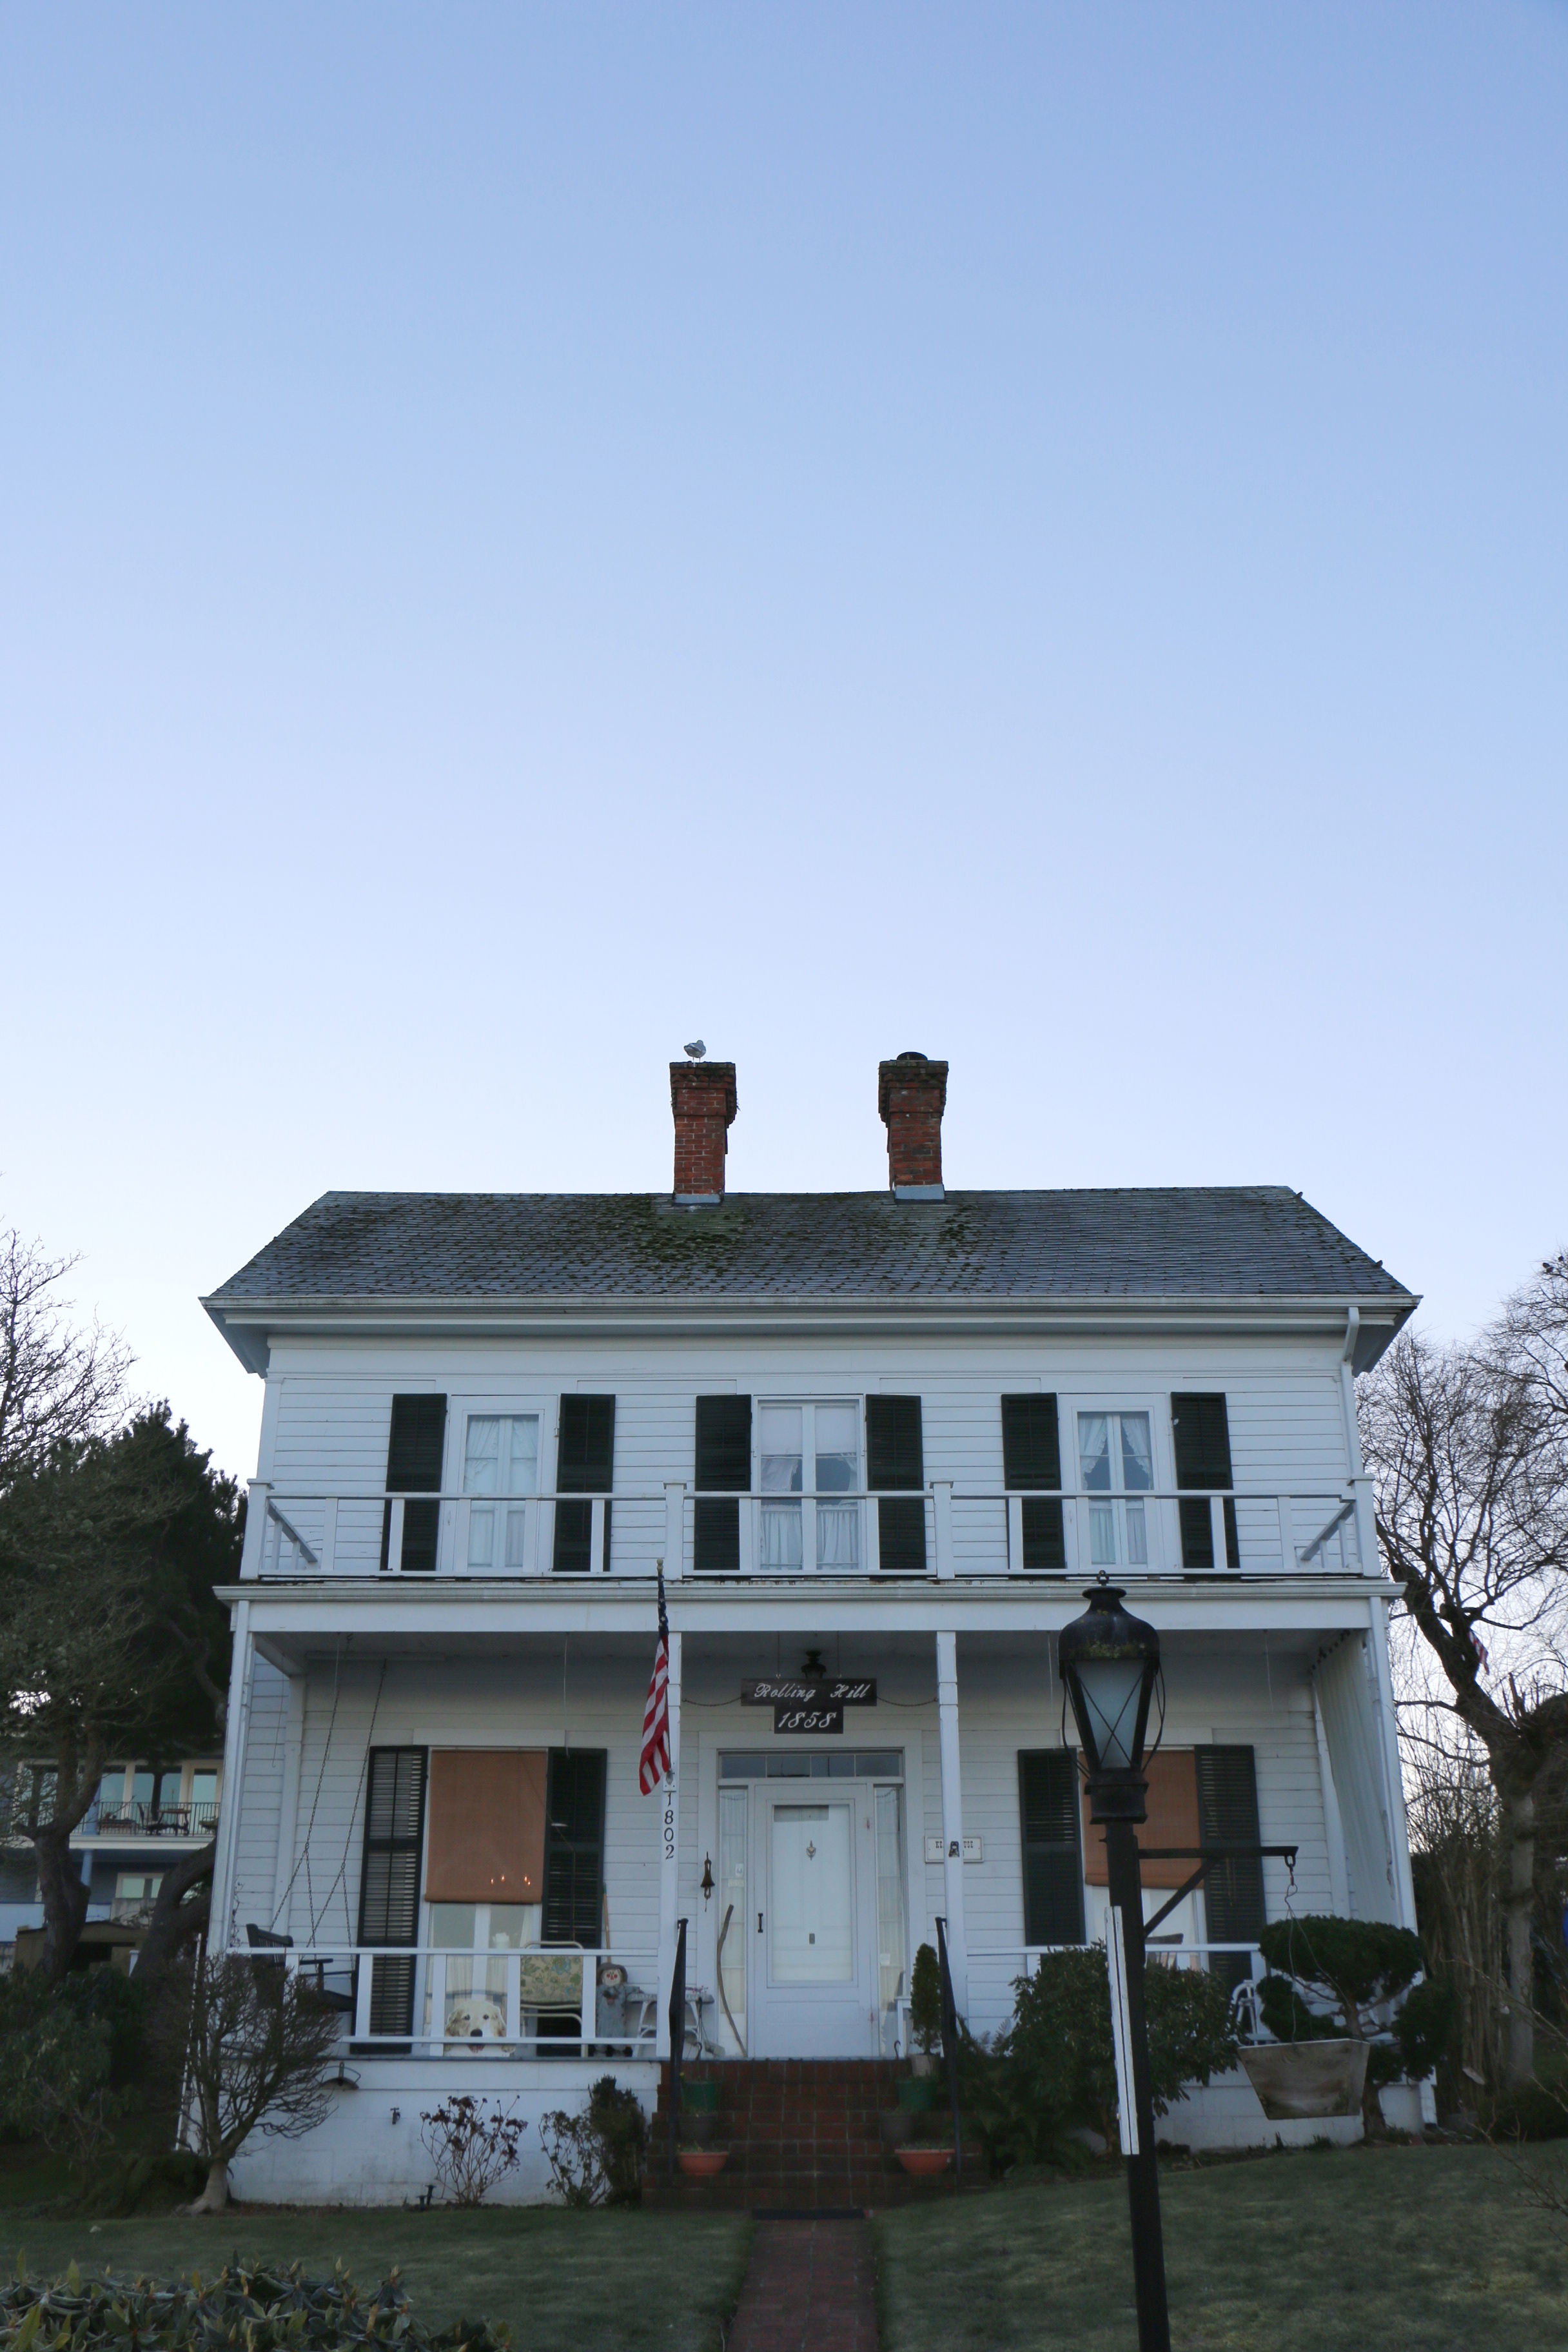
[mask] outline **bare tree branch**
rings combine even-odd
[[[23,1471],[40,1469],[55,1448],[107,1433],[125,1410],[125,1380],[133,1358],[120,1339],[96,1323],[86,1332],[73,1328],[58,1288],[77,1260],[49,1257],[14,1228],[0,1234],[0,1493]]]

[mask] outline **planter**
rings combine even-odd
[[[879,2120],[882,2138],[886,2146],[896,2148],[907,2144],[913,2136],[916,2116],[901,2105],[893,2109],[881,2111]]]
[[[938,2056],[932,2053],[917,2053],[911,2055],[910,2062],[913,2074],[921,2078],[935,2076],[940,2063]]]
[[[906,2172],[916,2177],[933,2176],[944,2171],[951,2166],[952,2159],[952,2147],[926,2146],[899,2147],[895,2151],[899,2162]]]
[[[900,2109],[910,2116],[929,2112],[934,2107],[938,2084],[932,2076],[918,2076],[911,2078],[899,2078],[895,2086]]]
[[[1239,2051],[1240,2061],[1269,2120],[1360,2114],[1370,2045],[1346,2037],[1308,2042],[1247,2045]]]
[[[727,2162],[729,2150],[725,2148],[701,2147],[693,2147],[677,2149],[677,2161],[681,2171],[690,2177],[704,2178],[714,2176],[721,2172]]]
[[[682,2114],[700,2115],[717,2115],[720,2105],[721,2084],[715,2079],[702,2079],[688,2080],[683,2074],[680,2085],[680,2110]]]

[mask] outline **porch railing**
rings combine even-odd
[[[504,1951],[467,1951],[442,1948],[311,1944],[298,1948],[234,1947],[234,1955],[259,1967],[281,1968],[300,1977],[321,2000],[342,2015],[342,2042],[359,2051],[477,2060],[600,2053],[652,2058],[657,2044],[658,1954],[545,1945]]]
[[[665,1559],[667,1578],[784,1581],[806,1578],[887,1581],[1066,1577],[1076,1581],[1104,1569],[1134,1576],[1212,1572],[1269,1576],[1316,1570],[1346,1575],[1374,1571],[1359,1533],[1371,1520],[1359,1488],[1168,1490],[1107,1496],[1058,1490],[1005,1491],[934,1479],[921,1492],[697,1495],[682,1482],[605,1495],[479,1496],[270,1488],[258,1481],[247,1575],[312,1580],[341,1575],[505,1579],[651,1575],[656,1559]]]
[[[86,1815],[80,1827],[83,1834],[101,1836],[127,1836],[138,1838],[204,1838],[213,1833],[220,1810],[216,1801],[157,1806],[146,1800],[99,1805]]]

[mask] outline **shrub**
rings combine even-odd
[[[171,1979],[163,2028],[171,2053],[178,2048],[182,2017],[187,2021],[183,2036],[198,2151],[208,2165],[207,2185],[193,2211],[221,2211],[228,2200],[228,2166],[251,2134],[300,2137],[322,2122],[332,2103],[325,2074],[342,2024],[339,2016],[321,2007],[308,1980],[275,1963],[204,1953]]]
[[[81,2000],[49,1986],[34,1972],[5,1979],[0,2040],[0,2116],[21,2137],[41,2137],[51,2149],[70,2158],[80,2186],[108,2142],[118,2103],[110,2085],[115,2036],[107,2017]]]
[[[454,2204],[468,2208],[480,2206],[490,2189],[518,2164],[526,2120],[516,2116],[512,2106],[497,2105],[487,2116],[484,2102],[466,2094],[450,2097],[434,2111],[420,2113],[421,2137]]]
[[[560,2109],[542,2116],[540,2126],[541,2140],[552,2175],[552,2186],[569,2207],[583,2209],[600,2204],[631,2205],[640,2201],[642,2161],[647,2134],[646,2117],[635,2093],[619,2087],[612,2075],[604,2075],[594,2084],[585,2110],[574,2116]]]
[[[1408,1990],[1423,1965],[1422,1945],[1413,1931],[1384,1923],[1311,1914],[1268,1923],[1258,1942],[1271,1974],[1264,1979],[1260,1999],[1264,2023],[1281,2041],[1348,2037],[1371,2043],[1363,2101],[1363,2128],[1369,2137],[1382,2134],[1383,2119],[1377,2094],[1381,2085],[1416,2073],[1426,2074],[1453,2030],[1454,2004],[1451,1989],[1421,1987],[1422,1999]],[[1416,2000],[1409,2028],[1397,2037],[1380,2029],[1375,2011],[1405,1996],[1405,2009]],[[1327,2005],[1314,2011],[1302,1992]]]
[[[1062,2155],[1067,2133],[1085,2125],[1111,2141],[1116,2136],[1117,2092],[1104,1947],[1068,1948],[1042,1957],[1033,1976],[1016,1979],[1014,2019],[988,2050],[973,2044],[965,2063],[964,2101],[999,2165],[1046,2160]],[[1154,1965],[1145,1972],[1145,1998],[1153,2111],[1162,2116],[1188,2084],[1205,2084],[1236,2063],[1237,2045],[1229,2022],[1227,1990],[1220,1978],[1206,1972]]]
[[[910,1979],[910,2032],[923,2055],[932,2055],[941,2042],[942,2013],[940,1966],[934,1948],[923,1942],[917,1950]]]
[[[334,2347],[395,2346],[398,2352],[506,2352],[510,2341],[505,2327],[465,2321],[435,2334],[415,2319],[396,2271],[368,2297],[362,2297],[340,2264],[330,2282],[307,2280],[297,2263],[287,2270],[227,2266],[205,2283],[196,2273],[174,2283],[81,2276],[74,2263],[59,2282],[15,2281],[0,2286],[0,2336],[16,2352],[124,2352],[139,2345],[154,2352],[223,2352],[238,2344],[247,2352],[334,2352]]]

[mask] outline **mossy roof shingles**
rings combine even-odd
[[[950,1192],[942,1202],[900,1202],[887,1193],[733,1194],[714,1209],[678,1210],[667,1195],[594,1195],[326,1192],[226,1283],[210,1302],[335,1300],[939,1299],[1330,1297],[1409,1303],[1405,1288],[1295,1192],[1282,1186],[1126,1190]]]

